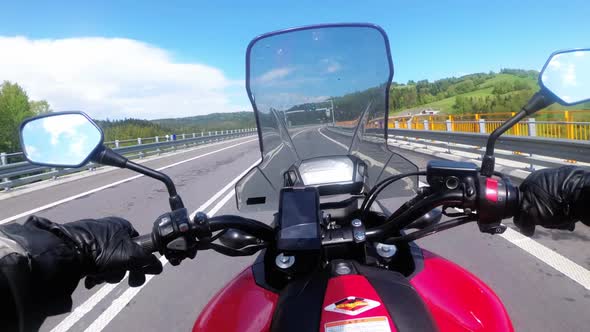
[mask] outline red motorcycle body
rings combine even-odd
[[[392,271],[384,270],[384,274],[375,271],[329,278],[323,299],[321,317],[316,330],[328,332],[337,331],[361,331],[368,330],[380,332],[430,330],[429,325],[439,331],[514,331],[506,310],[497,295],[479,279],[459,266],[426,250],[422,250],[422,263],[410,277],[401,279],[394,275],[387,275]],[[253,268],[248,267],[212,298],[195,323],[193,331],[207,331],[242,332],[269,331],[279,307],[279,294],[258,285],[254,277]],[[289,312],[300,320],[310,319],[303,307],[301,312]]]

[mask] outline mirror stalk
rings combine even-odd
[[[170,206],[173,211],[179,209],[184,208],[184,205],[180,197],[177,193],[174,183],[166,174],[149,168],[131,161],[110,149],[110,148],[105,147],[93,157],[92,161],[100,164],[122,168],[126,168],[152,178],[160,181],[164,183],[169,193],[169,200]]]
[[[109,148],[102,146],[104,147],[93,156],[91,157],[91,161],[97,163],[104,165],[111,166],[119,168],[127,168],[128,159],[121,155],[115,152]]]
[[[493,176],[495,164],[494,149],[496,140],[504,133],[524,118],[550,105],[554,102],[543,90],[540,91],[535,93],[523,108],[513,117],[505,122],[490,134],[486,146],[486,151],[482,159],[481,175],[488,177]]]

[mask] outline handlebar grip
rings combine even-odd
[[[155,247],[154,241],[153,241],[151,233],[149,234],[141,235],[133,239],[134,242],[143,248],[145,252],[152,253],[157,251]]]

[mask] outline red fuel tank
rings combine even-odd
[[[269,330],[274,311],[279,295],[258,286],[255,282],[251,267],[248,267],[231,281],[228,285],[222,289],[211,299],[194,324],[193,331],[228,332],[256,332]]]
[[[363,331],[367,330],[385,332],[415,330],[416,322],[431,320],[438,331],[514,331],[510,319],[501,301],[491,289],[475,276],[453,263],[423,249],[423,264],[409,280],[396,281],[388,275],[391,271],[380,272],[373,268],[361,268],[361,275],[350,275],[334,277],[329,280],[322,306],[321,321],[317,330],[326,332],[339,331]],[[193,331],[256,332],[254,331],[269,331],[279,295],[258,286],[255,281],[251,268],[247,268],[212,298],[195,323]],[[413,293],[420,303],[408,301]]]
[[[424,300],[433,316],[440,331],[513,331],[512,323],[504,306],[496,294],[484,283],[470,272],[451,262],[426,250],[422,250],[424,259],[424,268],[409,281]]]

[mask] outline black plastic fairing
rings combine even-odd
[[[325,293],[327,289],[329,274],[326,270],[322,270],[306,277],[291,282],[280,292],[279,298],[271,324],[270,332],[288,332],[317,331],[321,321],[322,307]]]
[[[430,312],[420,296],[410,283],[407,278],[397,272],[387,270],[363,265],[355,263],[355,267],[370,283],[379,295],[383,304],[387,309],[397,330],[401,332],[408,331],[438,331],[435,323]]]

